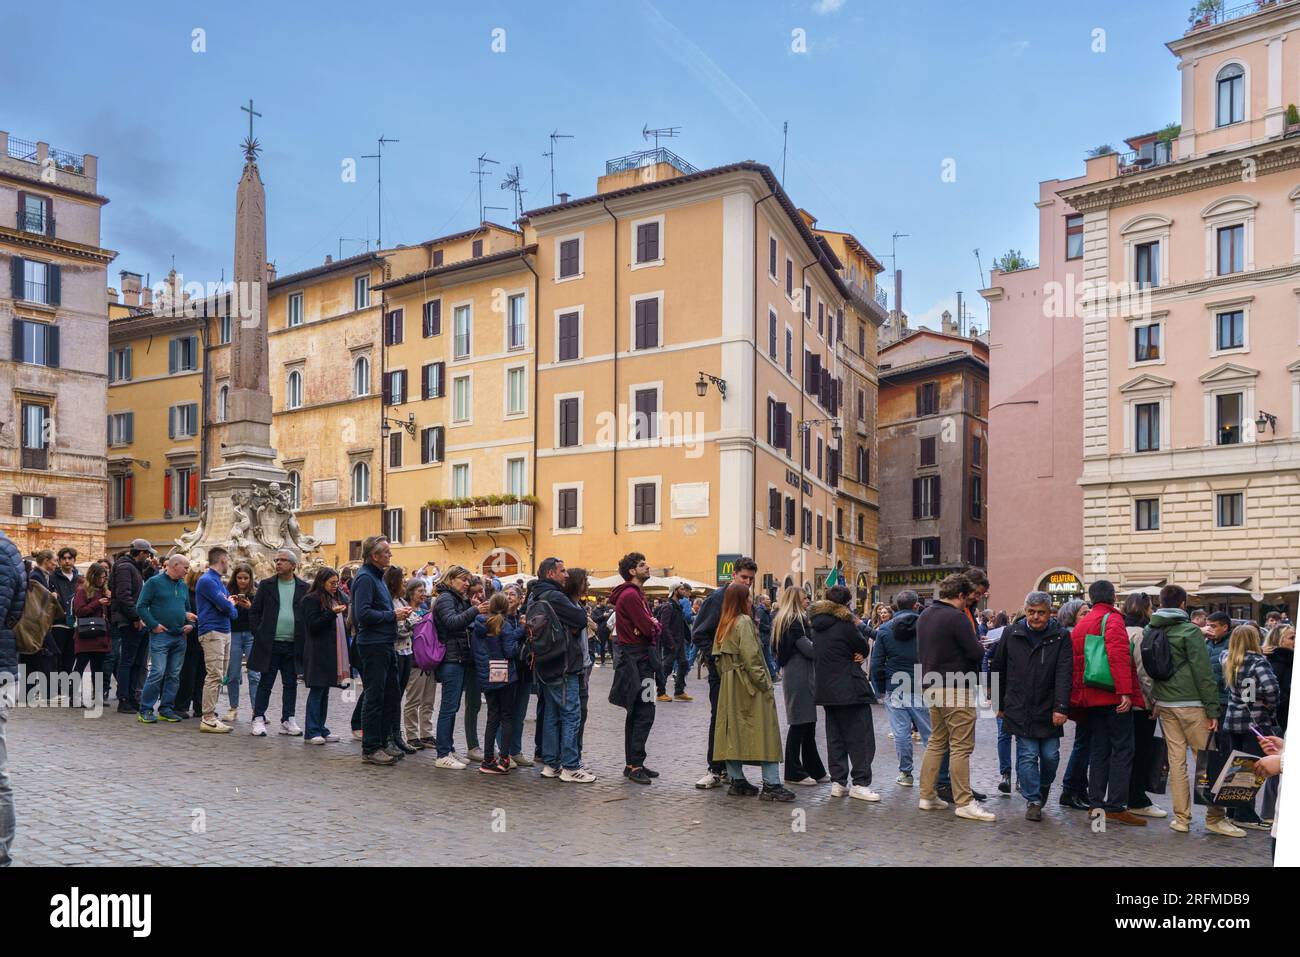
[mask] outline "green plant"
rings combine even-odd
[[[1088,151],[1087,156],[1091,158],[1112,154],[1116,152],[1113,146],[1109,144],[1103,144]]]
[[[1190,10],[1188,18],[1189,24],[1196,25],[1207,22],[1215,14],[1219,11],[1222,5],[1221,0],[1199,0]]]
[[[1012,272],[1023,269],[1030,268],[1031,264],[1023,255],[1019,250],[1010,250],[994,261],[994,267],[1000,271],[1005,272]]]
[[[1296,104],[1289,104],[1286,110],[1285,117],[1286,125],[1291,126],[1300,125],[1300,111],[1297,110]]]
[[[1158,132],[1156,140],[1168,143],[1178,138],[1181,133],[1181,125],[1176,123],[1171,123]]]

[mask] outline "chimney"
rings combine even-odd
[[[895,268],[894,279],[894,310],[901,314],[902,312],[902,274],[901,270]]]
[[[332,264],[333,260],[332,254],[327,254],[325,258],[324,263],[327,265]]]
[[[954,336],[958,334],[956,328],[956,324],[953,319],[950,311],[944,310],[941,315],[941,334]]]
[[[130,306],[139,306],[141,303],[142,275],[123,270],[119,273],[121,281],[122,299],[123,304]]]
[[[277,273],[275,264],[269,261],[266,265],[267,282],[270,283],[275,281]]]
[[[143,287],[138,294],[138,305],[147,308],[152,308],[153,302],[153,290],[149,287]]]
[[[560,204],[567,204],[570,199],[570,194],[566,192],[560,192],[558,195]]]
[[[107,301],[115,304],[119,302],[119,295],[118,290],[112,287],[107,287],[106,293]]]

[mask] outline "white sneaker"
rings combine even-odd
[[[267,736],[265,717],[255,717],[249,734],[256,736]]]
[[[481,748],[472,748],[467,752],[468,763],[481,763],[484,759],[484,754]]]
[[[880,795],[866,786],[858,785],[853,785],[849,792],[849,797],[869,802],[878,802],[882,799]]]
[[[971,802],[956,809],[955,813],[957,817],[979,822],[993,822],[997,819],[994,813],[986,811],[976,800]]]
[[[512,767],[530,767],[534,766],[534,761],[521,753],[510,756]]]
[[[845,797],[849,792],[848,788],[838,783],[833,783],[831,789],[831,796],[835,798]]]
[[[548,766],[544,766],[541,772],[541,776],[545,778],[555,778],[560,777],[561,771],[556,768]]]
[[[796,785],[805,786],[816,786],[818,783],[817,779],[810,776],[803,777],[803,779],[787,783],[792,783]]]
[[[326,738],[322,736],[317,736],[309,738],[304,738],[304,743],[310,745],[323,745],[327,743]]]
[[[560,780],[564,782],[579,783],[590,783],[596,781],[596,776],[588,770],[581,767],[575,770],[563,769],[560,774]]]
[[[330,734],[325,736],[324,741],[327,743],[336,743],[340,741],[340,737],[334,734]]]
[[[1228,837],[1241,838],[1246,836],[1246,831],[1232,823],[1226,819],[1222,819],[1213,823],[1206,823],[1206,830],[1210,833]]]
[[[896,783],[901,786],[906,787],[914,787],[914,779],[912,774],[908,773],[900,773],[896,778]]]
[[[280,730],[280,735],[295,736],[299,736],[303,734],[302,730],[297,723],[295,718],[291,718],[281,723]]]
[[[227,710],[224,716],[224,721],[230,723],[237,721],[238,715],[238,711],[234,707]]]
[[[703,776],[694,786],[698,789],[711,789],[719,787],[721,782],[718,775],[710,771]]]
[[[515,761],[514,757],[508,757],[507,762],[508,770],[514,770],[519,767],[518,763]]]
[[[920,798],[918,807],[922,810],[944,810],[949,806],[947,802],[937,797],[933,799]]]
[[[200,723],[200,731],[208,733],[228,733],[232,730],[230,726],[215,718],[215,717],[202,719]]]
[[[1153,818],[1165,818],[1169,815],[1167,811],[1154,805],[1143,808],[1129,808],[1130,812],[1137,816]]]
[[[888,737],[892,739],[896,736],[892,730],[888,732]]]
[[[467,765],[463,762],[457,759],[454,754],[449,754],[435,760],[434,765],[437,768],[459,770],[464,769]]]

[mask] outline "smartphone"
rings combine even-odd
[[[1255,734],[1256,737],[1262,741],[1266,737],[1255,724],[1252,723],[1248,725],[1250,731]]]

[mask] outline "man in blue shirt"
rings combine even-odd
[[[250,607],[251,601],[245,596],[231,597],[223,578],[229,571],[230,559],[228,551],[217,545],[208,551],[208,568],[196,584],[196,598],[198,621],[198,641],[203,653],[206,672],[202,696],[203,717],[199,727],[201,732],[216,733],[230,733],[231,727],[217,719],[216,712],[218,698],[229,663],[232,624],[240,609]]]
[[[150,669],[142,694],[138,722],[148,724],[156,723],[159,718],[170,723],[181,720],[173,710],[186,646],[186,636],[193,628],[197,617],[190,607],[189,592],[184,580],[189,564],[188,558],[178,554],[168,558],[162,574],[155,575],[146,581],[136,602],[136,609],[150,634]],[[162,690],[158,714],[154,715],[154,707]]]

